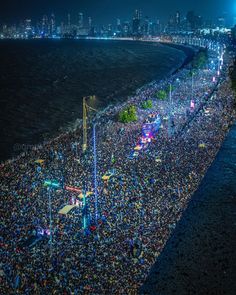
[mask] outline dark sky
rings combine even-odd
[[[32,0],[1,0],[0,11],[0,23],[5,22],[10,22],[19,21],[20,19],[31,18],[34,20],[41,18],[41,14],[51,14],[53,11],[60,22],[69,11],[71,13],[72,21],[76,21],[78,12],[83,12],[86,17],[91,16],[95,23],[113,23],[115,18],[130,19],[132,16],[135,8],[141,8],[143,16],[149,16],[154,19],[159,18],[164,19],[177,10],[184,14],[189,10],[194,10],[197,14],[211,17],[218,16],[225,11],[232,14],[236,12],[236,0],[118,0],[52,0],[40,0],[36,1]]]

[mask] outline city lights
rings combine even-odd
[[[3,4],[0,13],[0,45],[1,61],[0,88],[2,135],[0,145],[5,156],[0,164],[1,200],[0,244],[1,248],[0,279],[0,294],[122,294],[236,294],[233,282],[235,254],[235,214],[236,188],[235,184],[236,98],[236,13],[226,13],[226,1],[215,1],[214,5],[208,1],[179,0],[155,1],[82,1],[49,3],[12,0]],[[10,17],[4,6],[15,7],[16,12]]]

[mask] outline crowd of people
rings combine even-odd
[[[192,77],[191,68],[187,67],[160,82],[154,82],[139,90],[125,104],[136,104],[138,111],[138,121],[127,125],[117,122],[117,113],[124,105],[109,108],[96,116],[98,219],[96,215],[94,185],[94,166],[92,128],[89,131],[88,151],[84,155],[81,150],[82,140],[82,133],[81,129],[63,135],[20,156],[17,160],[4,163],[0,168],[1,186],[0,257],[0,294],[136,294],[147,276],[151,267],[160,253],[193,194],[216,155],[235,116],[232,106],[234,102],[234,95],[231,89],[228,70],[233,61],[231,55],[225,55],[225,62],[218,77],[216,68],[206,64],[205,69],[197,69]],[[149,113],[159,113],[162,120],[161,128],[149,144],[133,158],[128,158],[141,137],[142,126]],[[86,208],[76,207],[66,215],[58,214],[61,208],[78,200],[78,193],[66,190],[65,185],[93,192],[86,200]],[[160,100],[155,96],[159,90],[168,88],[172,84],[172,96],[165,100]],[[145,111],[140,106],[144,99],[152,99],[154,108]],[[46,179],[60,183],[60,188],[48,188],[44,186]],[[52,218],[52,232],[50,232],[49,205],[49,193],[51,198]],[[108,171],[114,172],[108,181],[103,181],[102,176]],[[210,59],[216,65],[219,57],[212,51]],[[32,237],[37,237],[33,246],[30,242]],[[84,227],[84,217],[87,223]],[[52,238],[50,244],[49,234]]]

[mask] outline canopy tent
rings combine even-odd
[[[138,151],[142,149],[142,146],[141,145],[137,145],[134,149],[136,151]]]
[[[74,207],[79,207],[76,205],[68,205],[64,206],[61,210],[60,209],[58,213],[60,214],[64,214],[65,215],[69,213]]]
[[[87,194],[85,196],[87,197],[93,194],[94,193],[90,191],[85,193]],[[78,197],[81,199],[83,199],[84,195],[83,193],[80,193]]]
[[[200,143],[198,147],[201,148],[205,148],[207,146],[203,143]]]
[[[35,159],[35,163],[42,164],[43,164],[45,160],[41,159],[37,159],[36,161]]]

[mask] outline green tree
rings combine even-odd
[[[147,100],[142,103],[142,108],[145,109],[149,109],[153,107],[153,105],[152,100]]]
[[[207,50],[202,50],[198,52],[194,58],[192,62],[192,67],[196,69],[200,69],[200,68],[204,67],[204,66],[206,63],[208,58],[208,54]]]
[[[118,116],[118,120],[123,123],[128,123],[132,122],[137,121],[137,111],[135,106],[133,105],[131,105],[127,107],[119,112]]]
[[[167,98],[167,92],[165,90],[161,90],[157,92],[157,98],[163,100]]]

